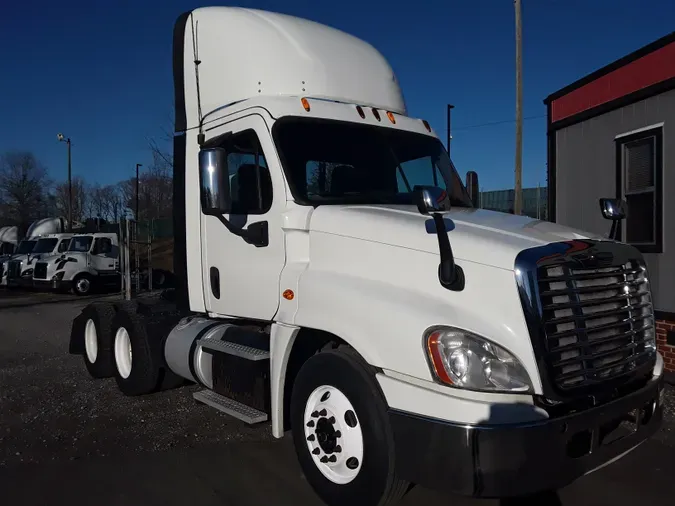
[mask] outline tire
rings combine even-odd
[[[128,396],[136,396],[151,393],[155,391],[160,379],[160,366],[156,357],[151,348],[144,323],[143,317],[134,311],[126,308],[120,308],[114,317],[112,326],[114,333],[113,355],[115,364],[114,375],[118,386],[122,393]]]
[[[293,386],[290,411],[293,440],[300,465],[309,483],[324,502],[331,506],[350,504],[364,506],[381,506],[395,504],[408,491],[409,483],[398,478],[395,471],[395,454],[393,434],[389,422],[386,403],[369,367],[351,348],[342,347],[335,350],[322,351],[305,362],[300,370]],[[325,461],[335,457],[335,462]]]
[[[112,324],[115,313],[114,306],[103,303],[86,305],[82,312],[84,317],[83,338],[83,359],[88,372],[94,378],[108,378],[114,375],[113,353],[113,341]]]
[[[74,294],[81,296],[89,295],[92,291],[93,283],[93,278],[88,274],[80,274],[73,279],[73,284],[72,289]]]

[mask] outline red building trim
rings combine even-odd
[[[556,122],[617,99],[675,77],[675,41],[630,63],[602,76],[551,102],[551,123]]]

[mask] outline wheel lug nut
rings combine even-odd
[[[316,418],[317,417],[319,416],[319,412],[318,411],[314,411],[311,415],[311,416]]]
[[[337,457],[335,455],[331,455],[327,460],[330,462],[334,462],[333,463],[337,461]]]
[[[309,427],[314,427],[315,425],[315,424],[313,420],[311,420],[306,424],[308,428]]]
[[[307,437],[307,441],[314,441],[315,439],[315,438],[314,434],[312,434]]]
[[[316,448],[311,452],[315,455],[319,455],[321,451],[319,448]]]
[[[320,459],[320,462],[325,463],[327,463],[329,461],[328,457],[324,456]]]
[[[340,445],[337,445],[334,450],[335,453],[341,453],[342,451],[342,449]]]
[[[342,435],[340,430],[337,430],[335,433],[335,437],[338,438],[340,438]]]
[[[332,416],[328,419],[329,423],[334,424],[335,422],[335,417]]]
[[[326,409],[323,409],[317,413],[319,414],[317,415],[322,416],[326,416],[327,414],[327,413]]]

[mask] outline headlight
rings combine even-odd
[[[31,277],[33,274],[34,270],[32,269],[27,269],[20,275],[23,277]]]
[[[467,331],[451,327],[435,327],[426,332],[425,341],[433,373],[441,382],[458,388],[494,392],[524,393],[533,391],[532,383],[524,367],[512,354],[503,348],[481,337]]]

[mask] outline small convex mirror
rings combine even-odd
[[[226,151],[221,148],[205,148],[199,151],[199,165],[201,185],[201,199],[202,211],[206,214],[223,214],[229,212],[231,203]]]
[[[426,215],[433,213],[439,213],[446,212],[451,210],[451,203],[447,191],[435,186],[424,186],[416,185],[414,188],[414,200],[420,213]]]
[[[624,219],[627,214],[627,205],[625,201],[621,199],[609,198],[600,198],[599,202],[602,214],[605,219],[616,221]]]
[[[474,209],[479,207],[479,187],[478,174],[474,171],[468,171],[466,174],[466,187]]]

